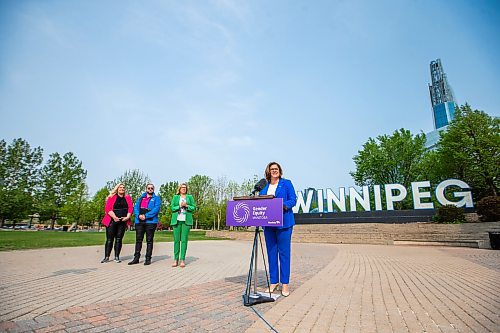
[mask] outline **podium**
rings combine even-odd
[[[226,213],[226,225],[231,226],[255,226],[255,231],[245,291],[243,298],[243,304],[246,306],[275,301],[270,292],[267,293],[257,292],[257,282],[258,280],[257,271],[259,251],[259,244],[262,252],[262,258],[266,276],[267,286],[269,290],[269,278],[264,255],[260,230],[261,227],[274,227],[283,225],[283,198],[275,198],[271,195],[264,195],[262,196],[248,196],[234,197],[232,201],[228,201]]]

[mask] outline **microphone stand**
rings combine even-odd
[[[274,302],[276,299],[271,296],[271,292],[269,291],[270,283],[267,268],[265,261],[264,253],[260,231],[260,227],[256,225],[255,230],[252,250],[248,275],[247,278],[245,293],[243,296],[243,302],[245,306],[252,306],[256,304],[271,302]],[[261,247],[263,263],[266,275],[267,288],[269,296],[267,296],[263,293],[257,292],[258,277],[257,272],[259,248],[259,242]],[[260,198],[269,198],[269,196],[263,196]],[[253,199],[258,199],[259,197],[254,196]],[[252,290],[252,281],[253,283],[253,293]]]
[[[262,247],[262,242],[260,234],[260,227],[257,226],[255,232],[252,251],[250,262],[249,272],[247,278],[245,293],[243,296],[243,302],[245,306],[252,306],[256,304],[271,302],[275,301],[270,292],[269,292],[269,296],[263,295],[262,293],[258,293],[256,289],[258,280],[257,276],[258,250],[258,243],[260,242],[264,267],[265,268],[267,287],[269,291],[270,285],[267,269],[265,262],[264,253]],[[252,281],[253,283],[253,293],[252,290]]]

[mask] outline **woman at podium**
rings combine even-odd
[[[269,264],[270,280],[270,286],[268,292],[272,292],[281,284],[281,294],[286,297],[289,295],[290,264],[291,254],[291,239],[293,228],[295,224],[294,217],[292,209],[296,204],[297,197],[291,181],[282,177],[283,173],[281,166],[276,162],[270,162],[265,169],[265,177],[268,183],[260,192],[260,195],[273,195],[278,198],[283,198],[283,226],[277,227],[264,227],[264,233]]]

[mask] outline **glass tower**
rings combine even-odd
[[[448,83],[446,75],[444,72],[440,59],[431,62],[430,65],[432,84],[429,84],[429,89],[433,112],[434,126],[436,130],[446,126],[454,119],[454,116],[456,105],[452,89]]]

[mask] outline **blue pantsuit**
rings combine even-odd
[[[292,227],[280,229],[271,227],[265,228],[264,233],[266,244],[269,265],[270,283],[275,284],[280,283],[285,284],[289,284],[290,274],[291,241],[293,226]],[[279,271],[278,268],[278,260],[279,262]]]
[[[275,193],[275,197],[283,199],[283,226],[279,227],[264,227],[264,233],[269,264],[270,280],[271,284],[281,283],[282,284],[288,284],[290,279],[291,245],[291,240],[293,228],[295,224],[294,217],[292,209],[296,204],[297,197],[291,181],[280,177]],[[262,195],[267,194],[269,184],[259,193]]]

